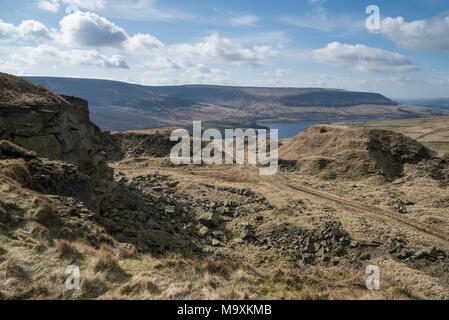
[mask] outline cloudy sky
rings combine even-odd
[[[109,79],[149,85],[169,85],[199,83],[256,86],[327,87],[379,92],[393,98],[449,97],[449,4],[447,0],[255,0],[46,0],[0,0],[0,71],[20,75],[61,76]],[[380,10],[380,28],[372,31],[366,27],[366,7],[376,4]]]

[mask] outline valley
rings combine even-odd
[[[167,86],[166,87],[146,86],[114,81],[87,79],[38,77],[26,77],[33,83],[44,86],[59,94],[79,97],[88,101],[92,121],[102,129],[112,131],[143,130],[155,128],[179,126],[190,128],[192,121],[203,121],[208,127],[233,128],[256,127],[258,122],[269,120],[273,122],[280,121],[284,122],[299,121],[327,121],[350,119],[392,119],[443,115],[444,111],[427,107],[404,104],[400,104],[376,93],[362,92],[354,92],[343,90],[315,88],[284,88],[240,87],[201,85]]]
[[[118,132],[102,131],[90,121],[87,101],[57,94],[18,77],[0,74],[0,299],[143,299],[147,300],[212,299],[224,300],[283,299],[317,300],[322,299],[449,299],[449,209],[448,205],[449,163],[448,155],[439,153],[410,137],[413,132],[402,133],[377,128],[379,123],[364,123],[361,128],[338,125],[315,124],[290,139],[280,141],[278,173],[272,176],[261,176],[257,165],[173,165],[168,155],[175,142],[169,140],[172,128]],[[381,290],[368,290],[366,286],[366,266],[376,265],[381,273]],[[66,287],[66,267],[76,265],[80,271],[80,289],[73,290]],[[429,124],[413,133],[421,140],[434,131]],[[443,129],[444,119],[411,121],[440,121]]]

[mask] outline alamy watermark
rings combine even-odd
[[[245,165],[245,145],[247,141],[247,164],[260,165],[260,175],[273,175],[277,173],[278,167],[278,129],[271,129],[269,132],[269,152],[267,149],[267,137],[268,133],[266,129],[225,129],[225,138],[218,129],[209,129],[202,132],[201,121],[193,121],[193,136],[192,138],[193,150],[191,150],[191,139],[189,131],[185,129],[178,129],[173,131],[170,138],[171,142],[182,140],[172,148],[170,155],[171,162],[176,165],[187,164],[192,164],[199,165],[203,163],[209,165],[234,164]]]
[[[370,265],[366,267],[366,271],[365,272],[368,276],[365,283],[368,290],[379,290],[381,289],[380,282],[380,270],[378,266]]]
[[[79,290],[80,288],[80,268],[74,265],[71,265],[67,267],[65,272],[66,274],[70,274],[65,283],[67,289],[70,290]]]
[[[380,30],[380,10],[378,6],[374,5],[371,5],[366,8],[366,14],[369,14],[369,16],[366,20],[365,24],[367,29],[371,31],[378,30]]]

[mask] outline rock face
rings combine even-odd
[[[61,161],[54,161],[38,158],[35,153],[26,150],[8,141],[0,141],[0,173],[18,182],[23,186],[43,194],[59,195],[63,196],[74,197],[89,205],[94,205],[96,201],[92,180],[90,177],[82,173],[77,165]]]
[[[107,144],[111,149],[107,151],[108,155],[108,158],[112,160],[117,160],[130,157],[132,158],[143,157],[169,157],[172,147],[179,142],[170,141],[171,132],[178,128],[160,128],[162,129],[157,129],[137,131],[128,131],[121,133],[117,132],[113,132],[105,138],[111,141]]]
[[[163,210],[172,204],[158,200],[135,189],[114,181],[113,170],[106,165],[106,152],[121,157],[121,145],[115,145],[117,139],[112,135],[103,132],[90,121],[87,101],[72,97],[57,95],[44,88],[36,86],[21,78],[0,73],[0,190],[16,190],[10,194],[0,193],[0,202],[12,200],[8,196],[19,198],[22,192],[61,200],[64,204],[63,214],[73,214],[89,219],[102,226],[109,236],[121,243],[134,243],[140,251],[150,251],[154,253],[163,253],[168,248],[184,251],[192,251],[196,248],[186,235],[179,234],[182,223],[165,222],[167,216],[173,219],[183,219],[181,215],[170,213],[174,210]],[[126,146],[143,140],[142,149],[151,148],[155,144],[153,135],[137,135],[127,140]],[[32,205],[27,204],[26,210],[30,212],[30,219],[52,220],[53,213],[60,214],[59,209],[51,212],[44,211],[37,213],[30,209]],[[162,135],[156,135],[157,144],[164,146],[167,138]]]
[[[24,79],[5,74],[0,74],[0,139],[8,140],[22,147],[35,152],[40,157],[52,160],[61,160],[74,163],[79,166],[80,171],[90,176],[97,189],[101,185],[103,180],[112,181],[113,171],[107,167],[102,149],[104,136],[100,129],[90,122],[87,101],[73,97],[59,96],[44,88],[35,85]]]

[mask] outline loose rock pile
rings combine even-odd
[[[276,252],[283,256],[289,256],[291,261],[298,262],[305,264],[315,264],[319,263],[336,265],[339,264],[340,258],[346,256],[348,247],[355,246],[348,234],[342,227],[341,223],[333,221],[325,223],[324,227],[318,230],[307,230],[285,223],[276,227],[267,234],[262,235],[258,234],[258,239],[266,239],[261,243],[268,249],[274,248]]]

